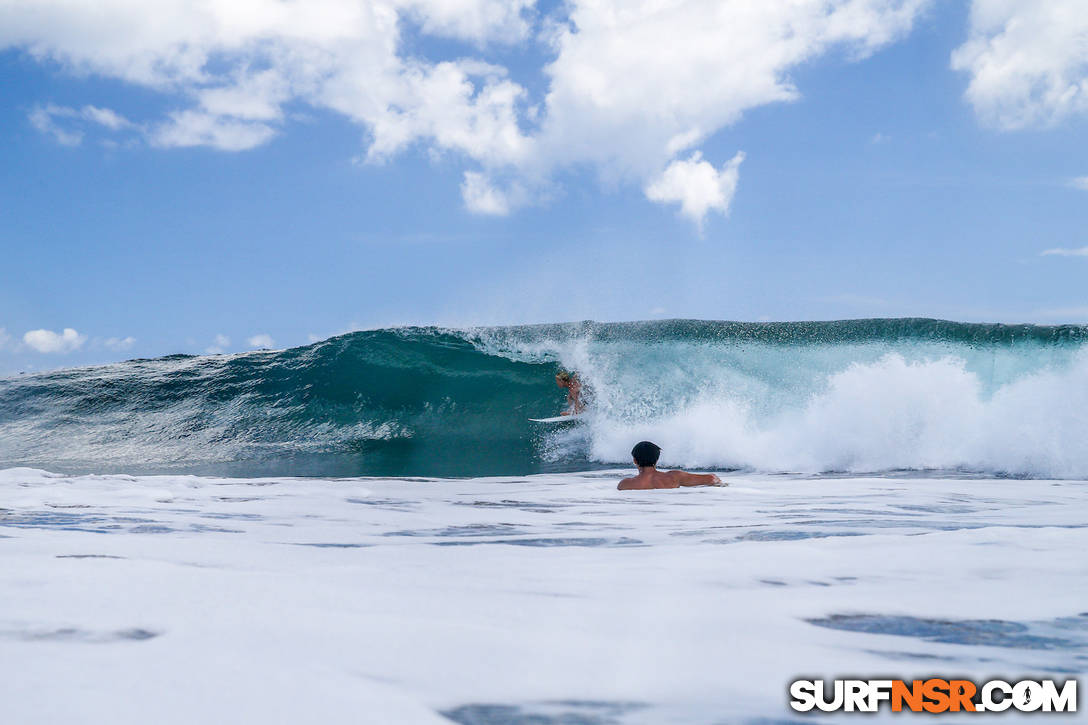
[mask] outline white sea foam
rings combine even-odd
[[[593,412],[579,439],[566,432],[556,438],[554,457],[566,456],[574,445],[588,447],[590,458],[605,462],[627,462],[632,442],[649,438],[663,447],[663,462],[674,465],[748,468],[763,471],[834,471],[869,472],[902,469],[964,469],[1026,476],[1074,478],[1088,476],[1088,355],[1082,352],[1059,365],[1043,365],[995,380],[959,355],[923,352],[910,358],[900,353],[866,354],[838,351],[839,363],[810,353],[793,368],[747,376],[743,365],[714,363],[715,352],[693,350],[698,372],[674,365],[659,374],[652,366],[632,370],[620,356],[592,356],[577,348],[563,351],[564,362],[581,373],[594,393]]]
[[[786,683],[798,676],[1075,675],[1088,655],[1088,580],[1084,576],[1088,482],[897,478],[809,478],[744,474],[724,488],[619,493],[612,473],[461,480],[210,479],[193,477],[63,476],[25,468],[0,472],[0,696],[5,724],[254,722],[397,723],[504,721],[517,713],[590,718],[605,708],[615,723],[742,722],[760,717],[787,719]],[[885,616],[907,634],[852,632],[813,624],[808,620],[856,614]],[[926,630],[959,622],[941,642]]]

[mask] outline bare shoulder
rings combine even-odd
[[[646,490],[661,487],[654,484],[657,482],[641,477],[636,476],[626,478],[620,481],[619,485],[617,486],[618,490]]]

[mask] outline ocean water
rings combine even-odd
[[[298,349],[207,357],[176,356],[0,379],[0,721],[7,723],[459,723],[463,725],[636,725],[659,723],[841,722],[861,716],[802,716],[788,709],[788,682],[798,678],[874,677],[1067,678],[1088,669],[1088,366],[1084,327],[983,325],[912,319],[768,324],[688,321],[610,324],[589,323],[461,330],[410,328],[352,333]],[[663,464],[717,471],[728,486],[670,491],[618,492],[632,443],[644,437],[663,445]],[[589,392],[590,414],[576,422],[539,427],[526,419],[557,414],[565,397],[552,378],[560,367],[577,371]]]
[[[618,493],[619,471],[463,479],[339,479],[64,476],[30,468],[0,472],[0,691],[5,723],[433,723],[543,725],[872,721],[875,716],[803,717],[787,708],[787,684],[795,678],[967,676],[973,679],[1078,676],[1088,667],[1087,482],[1053,480],[732,474],[727,487]]]
[[[392,476],[476,476],[578,471],[628,464],[631,444],[646,437],[663,446],[663,464],[770,472],[869,472],[932,469],[1031,477],[1088,478],[1088,360],[1086,328],[968,324],[919,319],[810,323],[744,323],[693,321],[566,324],[460,330],[409,328],[357,332],[291,350],[216,356],[178,356],[0,379],[0,466],[28,465],[67,472],[200,473],[213,475]],[[527,420],[559,413],[564,397],[552,378],[560,367],[578,371],[591,398],[590,413],[581,424],[547,428]]]

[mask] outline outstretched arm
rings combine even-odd
[[[720,478],[714,474],[695,474],[677,470],[669,472],[680,485],[686,487],[697,486],[716,485],[721,483]]]

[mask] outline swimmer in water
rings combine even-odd
[[[623,479],[618,486],[619,490],[671,489],[681,487],[716,485],[721,484],[719,477],[713,474],[694,474],[679,470],[667,471],[657,471],[656,466],[661,450],[655,443],[643,441],[634,446],[631,453],[638,472],[636,476]]]
[[[563,388],[567,390],[567,409],[563,411],[560,415],[564,416],[575,415],[582,413],[586,409],[581,398],[581,383],[576,375],[566,371],[560,371],[556,376],[556,382],[558,387]]]

